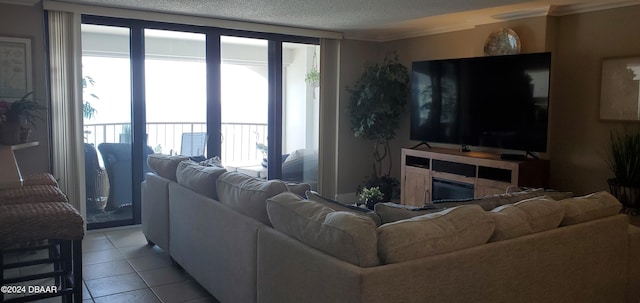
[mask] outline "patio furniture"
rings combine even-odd
[[[118,210],[124,207],[128,207],[132,206],[133,199],[132,174],[131,144],[127,143],[102,143],[97,146],[103,159],[109,182],[109,193],[106,205],[106,210]],[[154,152],[149,146],[145,146],[143,158],[141,160],[143,163],[143,173],[149,172],[150,170],[147,164],[147,159],[148,155]]]
[[[183,133],[181,140],[181,148],[180,155],[187,156],[202,156],[204,155],[207,137],[207,134],[204,132],[191,132],[189,133]]]
[[[106,204],[106,198],[102,189],[102,184],[104,184],[103,178],[107,177],[105,170],[100,166],[96,149],[93,144],[84,143],[85,163],[86,203],[87,211],[100,211],[104,209]]]

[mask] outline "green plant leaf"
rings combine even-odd
[[[626,130],[621,132],[617,131],[612,131],[610,135],[610,147],[606,157],[606,161],[609,167],[614,174],[618,184],[626,186],[640,186],[640,131],[635,131]]]

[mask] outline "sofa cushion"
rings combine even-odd
[[[519,208],[512,205],[504,205],[493,210],[487,213],[490,217],[492,217],[495,223],[495,229],[489,241],[490,242],[505,240],[529,234],[532,232],[531,228],[527,220],[527,214]]]
[[[298,195],[299,196],[304,198],[306,196],[306,192],[311,189],[311,188],[310,184],[304,183],[285,182],[286,186],[287,184],[288,191]]]
[[[179,163],[186,160],[190,160],[188,156],[172,156],[161,154],[155,153],[157,154],[150,154],[147,159],[147,163],[150,169],[158,175],[162,177],[175,182],[177,181],[176,174],[176,170]]]
[[[302,198],[289,192],[285,192],[267,200],[267,210],[272,223],[275,229],[296,239],[308,245],[344,261],[362,267],[370,267],[378,265],[376,225],[368,218],[351,212],[335,211],[320,203]]]
[[[516,203],[520,201],[541,196],[546,196],[554,200],[559,200],[574,196],[572,192],[565,192],[550,190],[546,190],[542,188],[535,188],[502,194],[490,195],[479,198],[471,199],[447,200],[433,201],[433,204],[436,204],[442,207],[453,207],[463,205],[473,204],[480,205],[484,210],[489,211],[503,205]]]
[[[13,187],[0,190],[0,205],[43,202],[68,202],[68,199],[66,195],[58,186],[48,185],[28,185],[30,186]]]
[[[478,205],[466,205],[448,209],[438,212],[382,225],[378,229],[378,252],[382,263],[397,263],[450,252],[475,246],[481,245],[487,242],[493,233],[495,226],[494,220]]]
[[[574,192],[561,191],[552,189],[538,188],[520,187],[512,185],[506,189],[506,194],[519,194],[519,195],[535,193],[540,193],[554,200],[560,200],[572,197]],[[504,194],[492,195],[495,196],[500,196]]]
[[[376,203],[374,206],[375,213],[380,217],[381,224],[384,224],[407,219],[426,214],[438,212],[444,210],[445,208],[437,204],[428,204],[423,207],[418,207],[407,205],[403,205],[395,203],[389,202],[382,203]]]
[[[553,229],[558,227],[564,216],[564,210],[556,201],[545,196],[541,196],[525,200],[512,204],[512,206],[518,208],[526,216],[525,219],[529,225],[532,233],[537,233]]]
[[[605,191],[601,191],[583,196],[566,199],[557,202],[565,209],[565,214],[561,224],[563,226],[575,224],[618,214],[622,208],[622,204],[613,196],[609,193]]]
[[[363,215],[370,218],[374,222],[376,226],[380,226],[382,224],[380,216],[375,212],[365,208],[360,207],[353,205],[345,204],[338,201],[327,198],[322,196],[317,192],[309,190],[305,194],[308,199],[322,204],[336,211],[345,211],[354,213],[359,215]]]
[[[218,196],[216,188],[216,180],[227,170],[223,168],[212,166],[204,166],[192,161],[183,161],[178,164],[176,171],[176,178],[178,183],[198,193],[217,200]]]
[[[237,211],[254,219],[264,224],[271,226],[271,224],[266,209],[266,200],[280,193],[288,190],[286,184],[279,180],[267,180],[255,178],[249,176],[238,172],[225,172],[218,178],[216,182],[219,201],[229,206]]]

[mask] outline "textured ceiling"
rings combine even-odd
[[[66,2],[187,15],[297,27],[311,29],[329,30],[344,33],[346,37],[359,38],[379,41],[458,29],[509,19],[540,15],[553,14],[553,11],[569,13],[575,10],[591,10],[636,4],[640,2],[636,0],[539,0],[532,1],[514,0],[323,0],[142,0],[56,0],[52,2]]]

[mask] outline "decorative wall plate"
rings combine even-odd
[[[509,28],[499,28],[491,33],[487,39],[484,46],[484,55],[501,55],[516,54],[520,53],[521,44],[519,37],[515,31]]]

